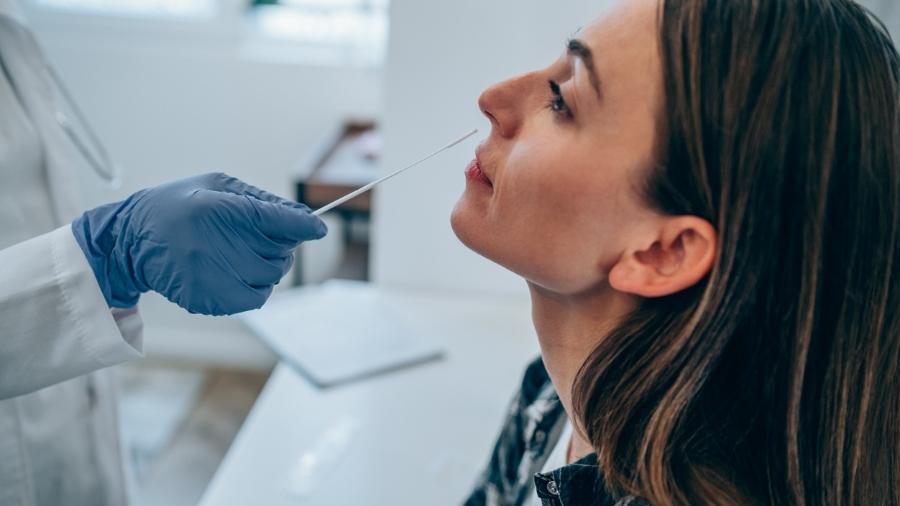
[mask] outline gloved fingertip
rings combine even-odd
[[[318,240],[324,238],[329,232],[327,224],[319,217],[312,214],[311,210],[308,207],[304,206],[305,209],[300,209],[303,219],[305,232],[303,240]]]
[[[316,231],[316,240],[322,239],[322,238],[326,237],[329,231],[326,223],[322,219],[317,219],[317,223],[318,227]]]

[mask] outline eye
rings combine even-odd
[[[551,92],[551,98],[548,104],[548,108],[561,118],[569,120],[573,119],[573,115],[571,110],[562,94],[559,84],[551,80],[549,84]]]

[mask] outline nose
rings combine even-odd
[[[522,118],[521,111],[522,107],[527,100],[525,90],[528,75],[521,76],[493,85],[482,93],[478,100],[479,107],[484,115],[490,120],[495,133],[505,138],[514,137],[521,125]]]

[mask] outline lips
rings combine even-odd
[[[470,181],[482,184],[493,187],[493,185],[491,181],[482,169],[479,161],[476,159],[470,162],[466,169],[466,178]]]

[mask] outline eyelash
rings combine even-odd
[[[549,83],[552,95],[547,107],[561,118],[569,120],[573,119],[573,115],[571,110],[562,94],[559,84],[551,80]]]

